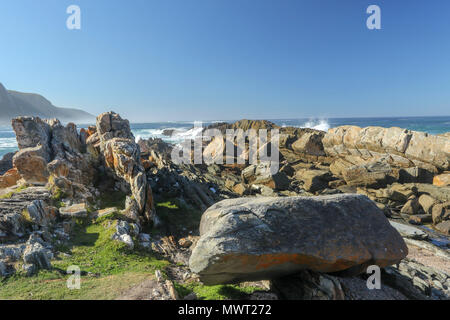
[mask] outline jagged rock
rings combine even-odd
[[[406,202],[404,206],[402,207],[401,212],[403,214],[413,215],[418,214],[422,214],[423,212],[423,210],[417,198],[414,197]]]
[[[438,175],[433,178],[433,185],[440,186],[449,186],[450,184],[450,173],[445,173]]]
[[[49,226],[53,224],[57,216],[57,209],[48,207],[42,200],[34,200],[31,204],[27,206],[27,210],[30,217],[33,222],[34,223],[40,226]]]
[[[59,159],[56,159],[49,163],[47,166],[48,171],[55,177],[68,177],[69,173],[69,165],[67,161]]]
[[[238,199],[221,201],[210,208],[203,214],[200,226],[200,238],[192,253],[189,264],[192,271],[199,274],[202,281],[206,284],[212,284],[267,279],[296,272],[303,269],[308,269],[320,272],[336,272],[345,270],[349,273],[358,273],[369,264],[376,264],[382,267],[398,262],[407,255],[408,251],[404,241],[395,229],[391,227],[384,215],[371,200],[361,195],[331,195],[333,196],[272,198]]]
[[[323,170],[298,170],[295,177],[298,180],[303,181],[303,188],[307,191],[311,192],[315,192],[324,189],[328,187],[328,183],[332,178],[331,174],[327,171]]]
[[[24,149],[19,150],[15,155],[13,159],[13,163],[14,167],[18,170],[21,176],[26,182],[34,184],[41,185],[47,183],[48,178],[47,163],[48,159],[46,159],[47,154],[46,154],[45,148],[41,145],[35,147],[31,147]]]
[[[449,277],[446,273],[424,265],[416,261],[406,258],[397,265],[386,267],[382,275],[382,282],[387,285],[399,291],[410,299],[418,300],[437,299],[448,300],[450,296]]]
[[[96,176],[96,165],[97,160],[89,153],[85,153],[86,147],[77,131],[76,127],[73,123],[63,126],[58,119],[46,120],[42,120],[36,117],[19,117],[12,120],[14,132],[15,131],[20,151],[14,156],[13,163],[24,180],[29,183],[42,184],[49,182],[51,191],[56,191],[54,186],[63,187],[63,191],[67,196],[86,199],[92,196],[86,191],[88,186],[92,185]]]
[[[98,131],[96,131],[99,136],[101,141],[104,142],[113,138],[119,138],[130,139],[134,141],[135,139],[130,129],[129,121],[121,118],[119,114],[112,112],[101,113],[97,118],[96,127]]]
[[[269,163],[261,163],[257,165],[251,165],[246,168],[242,171],[242,178],[245,183],[250,184],[255,184],[264,185],[276,190],[286,190],[289,186],[290,182],[285,173],[279,171],[272,173],[270,168],[271,164]]]
[[[68,123],[65,127],[57,120],[53,120],[52,125],[51,146],[54,158],[59,158],[64,159],[66,156],[66,152],[74,154],[82,152],[82,147],[80,138],[78,134],[76,125],[72,123]]]
[[[324,134],[323,132],[310,132],[304,134],[296,141],[292,144],[292,148],[296,153],[301,154],[307,154],[317,156],[325,156],[325,153],[323,147],[322,141]]]
[[[7,237],[18,237],[22,236],[25,230],[24,223],[24,218],[22,215],[23,211],[36,200],[41,200],[48,203],[50,196],[49,191],[43,187],[29,187],[19,192],[14,192],[11,196],[11,198],[5,199],[0,199],[0,233],[6,234]]]
[[[15,262],[19,260],[22,256],[25,249],[25,244],[12,244],[8,245],[0,245],[0,260],[2,260],[8,262]]]
[[[128,190],[132,193],[133,197],[128,200],[127,214],[131,216],[136,215],[131,211],[137,208],[139,219],[143,222],[150,222],[157,224],[159,220],[156,215],[152,194],[152,190],[150,186],[147,182],[147,177],[144,169],[141,164],[139,145],[135,143],[135,140],[130,128],[128,120],[124,120],[118,114],[111,112],[101,114],[97,118],[97,133],[100,139],[100,149],[103,155],[106,167],[111,169],[112,173],[120,183],[123,191],[127,192]]]
[[[53,257],[52,253],[47,249],[39,242],[35,242],[27,245],[24,251],[23,256],[23,260],[25,264],[30,264],[34,266],[39,269],[51,269],[52,267],[50,261]]]
[[[16,185],[17,183],[21,178],[21,177],[17,169],[15,168],[9,170],[2,176],[0,176],[0,189],[5,188],[7,188]]]
[[[414,186],[410,187],[405,185],[397,184],[393,184],[388,188],[387,193],[387,198],[394,201],[402,203],[405,203],[408,199],[417,194],[417,187]]]
[[[158,168],[161,168],[171,161],[171,154],[173,146],[165,142],[159,138],[151,138],[146,140],[140,139],[138,142],[141,151],[141,155],[145,155],[148,157],[149,161],[156,164]]]
[[[432,214],[432,210],[433,206],[438,202],[435,199],[430,196],[426,194],[422,194],[418,199],[419,203],[423,209],[423,211],[427,214]]]
[[[43,146],[42,147],[42,156],[47,162],[50,158],[51,151],[50,146],[50,135],[51,129],[49,124],[38,117],[19,117],[12,120],[12,126],[15,133],[18,146],[20,150],[29,148],[33,148],[39,145]]]
[[[88,213],[87,211],[86,204],[84,203],[78,203],[80,204],[76,204],[66,207],[61,207],[59,210],[61,217],[66,218],[83,218],[87,217]]]
[[[386,163],[380,162],[375,162],[364,165],[358,165],[347,168],[342,171],[342,175],[347,184],[353,186],[358,186],[375,187],[377,188],[384,187],[388,184],[393,182],[391,175],[392,169],[390,165]]]
[[[434,205],[432,209],[432,219],[434,224],[437,224],[450,218],[450,202],[446,202],[446,203]]]

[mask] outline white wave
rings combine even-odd
[[[0,149],[7,148],[15,148],[17,147],[17,143],[16,138],[0,138]]]
[[[203,128],[202,126],[195,126],[195,127],[186,131],[177,133],[173,136],[179,137],[185,139],[192,139],[199,135],[202,132]]]
[[[327,130],[331,127],[330,126],[327,120],[323,119],[311,119],[299,127],[305,128],[309,128],[324,131],[329,131]]]
[[[201,133],[203,128],[200,126],[195,126],[194,128],[190,127],[179,127],[177,128],[171,127],[155,129],[136,129],[132,130],[135,137],[137,143],[140,139],[160,138],[168,142],[175,143],[181,142],[186,139],[192,139]],[[165,130],[172,130],[174,131],[171,136],[167,136],[163,134]]]

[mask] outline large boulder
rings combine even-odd
[[[42,145],[39,145],[35,147],[30,147],[23,149],[16,153],[13,159],[13,165],[18,171],[21,176],[26,182],[34,184],[46,184],[49,176],[47,169],[47,164],[48,160],[47,155],[45,149]]]
[[[301,154],[307,154],[317,156],[325,156],[325,153],[323,147],[322,141],[324,134],[323,132],[309,132],[304,134],[297,140],[292,144],[292,148],[296,153]]]
[[[18,146],[20,150],[28,148],[33,148],[40,144],[43,148],[44,159],[45,157],[48,162],[50,156],[51,150],[50,146],[51,132],[51,128],[49,124],[44,120],[42,120],[38,117],[20,117],[12,119],[12,126],[15,133]]]
[[[199,274],[202,281],[206,284],[230,283],[243,281],[269,279],[297,272],[304,269],[308,269],[319,272],[335,272],[344,271],[348,274],[357,274],[363,272],[368,265],[376,265],[383,267],[399,262],[408,254],[408,250],[400,234],[391,226],[381,210],[364,195],[339,195],[312,197],[261,198],[252,199],[242,198],[222,201],[209,208],[202,216],[200,227],[200,239],[192,253],[189,264],[192,271]]]

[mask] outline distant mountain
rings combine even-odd
[[[57,118],[64,122],[90,123],[95,121],[95,117],[92,115],[82,110],[76,109],[56,107],[49,101],[39,94],[18,92],[16,91],[6,90],[4,86],[0,83],[0,124],[10,124],[11,119],[18,116],[38,116],[42,118]]]

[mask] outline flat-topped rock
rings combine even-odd
[[[86,205],[85,203],[81,203],[79,204],[75,204],[67,207],[63,207],[59,209],[61,217],[76,218],[82,218],[87,217],[87,210]]]
[[[398,162],[401,158],[412,163],[418,161],[422,163],[430,164],[442,170],[448,170],[450,165],[450,139],[445,136],[437,136],[422,132],[414,131],[395,127],[387,128],[373,126],[362,128],[355,126],[341,126],[328,130],[322,141],[325,153],[330,156],[338,156],[353,155],[368,158],[378,155],[395,155]]]
[[[200,239],[192,253],[189,264],[192,271],[198,274],[205,284],[216,284],[268,279],[294,273],[300,270],[307,269],[319,272],[333,272],[344,271],[348,274],[357,274],[365,271],[367,266],[372,265],[383,267],[400,262],[408,254],[408,250],[400,234],[391,226],[381,210],[365,196],[344,194],[338,195],[312,197],[258,198],[254,199],[242,198],[222,201],[212,206],[203,214],[200,226]]]

